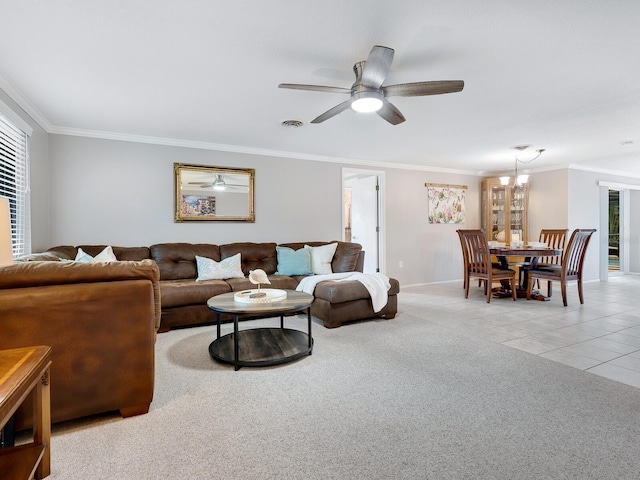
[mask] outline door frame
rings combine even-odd
[[[378,264],[379,272],[384,274],[386,270],[386,243],[385,184],[385,172],[380,170],[365,169],[346,167],[342,167],[341,204],[341,216],[342,222],[341,235],[341,239],[344,240],[344,233],[346,228],[345,205],[346,197],[345,193],[346,189],[346,184],[345,180],[352,175],[357,174],[377,177],[379,189],[378,190],[378,224],[379,228],[378,237]],[[372,253],[365,251],[365,255]]]
[[[610,276],[630,273],[629,236],[631,216],[630,205],[631,200],[630,195],[630,190],[640,190],[640,186],[608,181],[599,181],[600,195],[600,281],[607,281]],[[620,193],[620,221],[619,244],[620,273],[610,273],[608,270],[608,241],[609,231],[608,227],[609,215],[609,190],[618,190]]]

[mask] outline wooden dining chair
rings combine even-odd
[[[496,267],[492,264],[487,239],[483,230],[480,229],[476,230],[457,230],[462,246],[462,250],[464,258],[465,278],[464,284],[465,290],[465,298],[468,298],[470,279],[474,277],[484,281],[485,287],[485,293],[487,297],[487,303],[490,303],[492,294],[491,288],[493,281],[508,280],[511,288],[513,300],[516,301],[516,271],[509,269],[506,270]]]
[[[468,271],[469,266],[468,261],[468,255],[466,249],[466,243],[463,238],[462,234],[462,230],[457,230],[457,231],[461,245],[463,261],[463,288],[466,289],[468,280],[469,280]]]
[[[535,269],[531,269],[527,272],[528,278],[527,299],[531,299],[531,293],[534,279],[560,282],[564,306],[568,306],[566,291],[566,285],[568,281],[577,280],[580,303],[584,303],[582,283],[582,277],[584,260],[589,242],[591,237],[596,230],[594,229],[577,229],[573,231],[566,249],[559,264],[538,264]]]
[[[564,251],[568,229],[541,229],[538,242],[545,243],[549,248],[558,249]],[[562,255],[558,256],[549,256],[539,257],[537,260],[537,265],[560,265],[562,260]],[[531,262],[522,262],[518,264],[520,271],[520,284],[522,285],[523,277],[531,267]],[[551,296],[551,283],[549,280],[548,285],[548,296]],[[537,280],[538,284],[539,289],[539,280]]]

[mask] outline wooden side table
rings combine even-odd
[[[51,347],[45,346],[34,346],[0,351],[0,429],[4,427],[23,402],[31,395],[33,400],[33,442],[15,447],[0,449],[0,478],[23,479],[27,480],[32,478],[41,479],[50,474],[50,439],[51,433],[50,410],[50,388],[49,375]]]

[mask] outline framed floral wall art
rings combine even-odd
[[[465,220],[465,198],[467,187],[466,185],[431,184],[424,183],[428,190],[428,221],[432,224],[462,224]]]

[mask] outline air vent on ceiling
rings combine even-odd
[[[296,128],[299,127],[303,126],[303,122],[298,120],[286,120],[281,123],[283,126]]]

